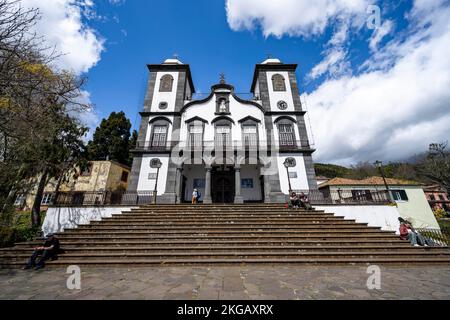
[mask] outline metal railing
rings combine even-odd
[[[441,246],[449,246],[450,244],[450,239],[449,235],[445,234],[441,230],[437,229],[425,228],[421,228],[417,229],[418,228],[414,229],[418,232],[423,236],[430,239],[437,244]]]
[[[385,190],[363,190],[356,189],[352,190],[304,190],[291,190],[298,195],[304,193],[312,205],[361,205],[384,204],[389,204],[391,201],[388,192]],[[288,195],[286,199],[290,199]]]
[[[171,141],[152,143],[152,141],[137,141],[136,144],[135,150],[140,151],[170,151],[175,148],[179,150],[195,150],[199,151],[208,150],[239,150],[251,148],[252,149],[264,150],[291,151],[308,149],[312,148],[307,139],[294,140],[289,143],[277,140],[273,141],[260,141],[262,140],[253,141],[245,140],[227,140],[229,141],[217,140],[199,141],[193,142],[189,140],[179,141]]]
[[[91,191],[87,192],[59,192],[55,195],[52,206],[92,206],[115,205],[140,205],[153,203],[153,191]],[[293,190],[299,195],[303,192],[307,197],[312,205],[363,205],[386,204],[390,203],[389,197],[387,191],[378,191],[367,194],[361,194],[360,190],[348,190],[341,192],[336,191],[328,192],[322,192],[318,190]],[[289,201],[289,196],[286,194],[286,201]]]

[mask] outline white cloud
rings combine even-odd
[[[332,77],[340,76],[349,72],[350,66],[347,60],[347,49],[345,45],[350,29],[358,29],[362,27],[367,17],[367,8],[371,1],[367,0],[317,0],[313,1],[301,0],[227,0],[226,6],[228,23],[233,30],[253,29],[259,26],[266,37],[271,36],[280,37],[286,34],[290,36],[302,36],[307,38],[323,34],[326,28],[332,25],[337,25],[338,27],[322,53],[324,57],[311,71],[308,76],[309,79],[314,79],[328,73]]]
[[[361,18],[365,15],[366,9],[370,1],[366,0],[317,0],[313,1],[301,0],[227,0],[226,5],[227,17],[228,23],[232,29],[236,31],[246,29],[251,30],[260,25],[263,33],[266,37],[272,35],[280,38],[284,33],[293,36],[312,36],[322,34],[328,25],[338,18],[356,25],[361,24]]]
[[[378,49],[377,53],[365,64],[369,69],[356,76],[328,80],[321,84],[318,89],[306,96],[317,147],[316,160],[349,163],[361,160],[373,160],[378,159],[393,160],[405,158],[427,149],[429,143],[450,138],[450,62],[450,22],[447,17],[450,13],[450,6],[424,6],[420,3],[415,5],[410,15],[410,35]]]
[[[386,35],[387,35],[392,31],[393,27],[393,22],[390,20],[385,20],[379,28],[376,28],[371,38],[370,37],[369,46],[370,48],[373,52],[377,50],[378,45]]]
[[[86,72],[95,65],[100,59],[100,55],[104,48],[103,46],[104,40],[92,29],[83,22],[83,10],[87,10],[92,13],[91,7],[93,6],[93,0],[23,0],[20,3],[25,7],[29,7],[38,8],[42,17],[35,27],[38,34],[44,37],[48,45],[54,47],[58,53],[62,54],[56,63],[58,67],[72,70],[78,74]]]
[[[351,36],[365,26],[365,11],[369,3],[365,1],[312,1],[294,0],[272,1],[248,0],[227,0],[227,16],[230,27],[235,30],[260,28],[265,36],[301,36],[307,38],[323,34],[327,27],[334,27],[334,32],[322,51],[323,59],[307,74],[307,79],[314,79],[327,73],[333,76],[326,79],[312,92],[305,94],[317,150],[315,156],[316,161],[348,164],[363,161],[404,159],[427,149],[429,143],[450,139],[450,19],[450,4],[444,0],[415,0],[413,7],[406,16],[408,23],[407,29],[393,34],[394,22],[382,19],[382,26],[367,40],[372,56],[358,68],[356,74],[349,73],[347,60],[350,54]],[[393,36],[388,42],[383,41],[388,34]]]
[[[332,75],[340,75],[345,72],[348,68],[348,64],[346,62],[346,51],[341,47],[337,47],[339,48],[334,48],[328,51],[324,59],[318,64],[314,67],[308,75],[309,78],[314,79],[326,73],[330,73]]]

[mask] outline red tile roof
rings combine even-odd
[[[320,185],[320,189],[326,186],[353,185],[385,185],[382,177],[375,176],[367,178],[361,180],[342,178],[334,178]],[[398,179],[386,178],[387,185],[421,185],[418,183],[413,181]]]

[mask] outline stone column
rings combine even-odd
[[[234,169],[235,169],[235,192],[234,203],[244,203],[243,198],[241,195],[241,178],[240,171],[241,169],[239,165],[236,165]]]
[[[205,186],[205,191],[203,197],[203,203],[212,203],[211,194],[211,173],[212,167],[210,166],[206,166]]]
[[[177,167],[176,170],[176,190],[175,188],[176,196],[176,203],[182,203],[182,194],[181,196],[182,188],[182,174],[183,168],[181,167]]]
[[[264,203],[269,203],[271,202],[270,197],[270,191],[271,193],[270,186],[269,176],[268,174],[264,174],[265,172],[265,167],[263,164],[260,169],[261,171],[261,175],[263,175],[264,189]]]

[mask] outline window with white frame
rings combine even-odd
[[[408,198],[405,190],[390,190],[393,198],[396,201],[408,201]]]
[[[22,193],[23,194],[18,194],[15,200],[14,205],[15,206],[20,207],[24,205],[26,199],[26,195]]]
[[[217,146],[226,146],[231,144],[231,127],[228,125],[217,125],[215,129],[215,142]]]
[[[41,205],[48,205],[52,203],[53,199],[53,193],[44,193],[41,201]]]
[[[255,124],[248,124],[242,126],[243,133],[243,140],[244,146],[257,146],[258,143],[257,128]]]
[[[193,125],[189,125],[189,145],[192,146],[202,146],[203,138],[203,126],[201,125],[197,125],[191,124]]]
[[[154,125],[153,130],[152,143],[152,147],[161,147],[165,146],[167,137],[167,126],[165,125]]]

